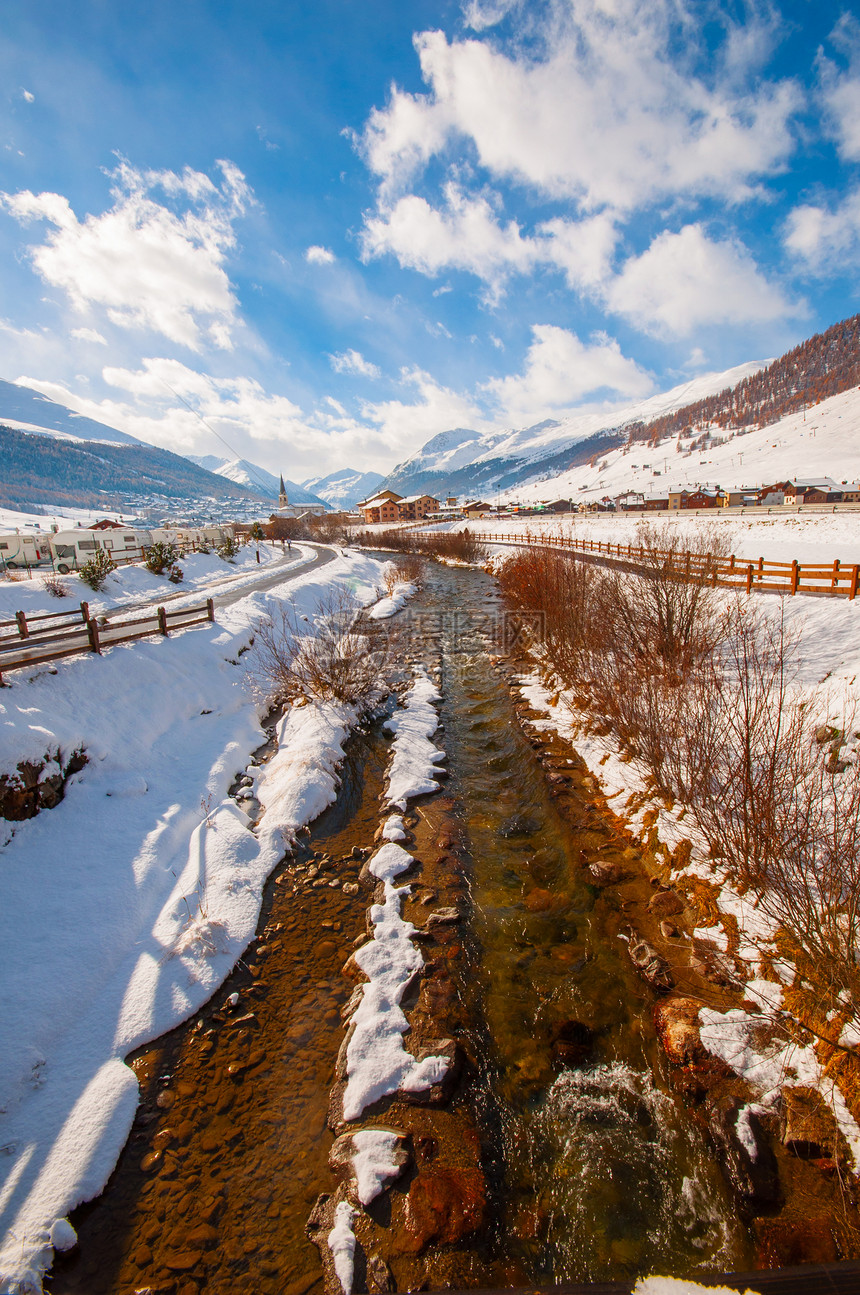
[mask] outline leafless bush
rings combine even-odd
[[[44,578],[43,584],[46,591],[50,596],[57,598],[63,598],[68,596],[69,590],[67,584],[55,575],[51,575]]]
[[[640,577],[588,565],[561,554],[533,549],[516,554],[501,570],[500,583],[508,601],[525,612],[541,611],[545,631],[540,650],[557,674],[602,725],[645,761],[658,787],[693,809],[713,851],[741,890],[752,890],[758,910],[783,932],[814,973],[820,1000],[860,1020],[860,758],[846,740],[856,721],[850,705],[834,717],[832,699],[822,692],[801,692],[797,677],[799,634],[787,625],[783,608],[742,597],[720,608],[705,584],[691,594],[677,588],[674,575],[655,560],[653,572]]]
[[[396,560],[386,564],[383,574],[383,579],[387,593],[391,595],[398,584],[405,583],[417,584],[420,578],[421,570],[421,563],[417,555],[409,554],[404,554]]]
[[[356,704],[363,709],[373,707],[381,691],[387,690],[396,655],[396,634],[383,622],[368,620],[349,591],[339,590],[325,599],[312,621],[300,614],[292,603],[283,604],[259,627],[254,644],[251,674],[260,692],[273,704],[299,700],[334,701]]]

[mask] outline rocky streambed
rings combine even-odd
[[[519,693],[519,665],[506,651],[506,621],[493,581],[481,573],[430,567],[424,591],[407,612],[405,662],[440,693],[423,736],[448,759],[423,752],[429,779],[443,790],[396,796],[394,757],[399,735],[377,723],[351,741],[339,799],[313,826],[269,882],[257,940],[200,1016],[132,1058],[143,1096],[131,1138],[104,1196],[75,1213],[79,1248],[57,1260],[48,1288],[58,1293],[192,1295],[201,1292],[340,1293],[347,1277],[356,1291],[509,1285],[631,1276],[658,1268],[678,1275],[836,1257],[850,1253],[854,1204],[826,1156],[799,1155],[804,1112],[793,1114],[794,1141],[768,1121],[751,1125],[755,1158],[737,1137],[737,1111],[750,1099],[741,1081],[701,1047],[695,1020],[699,1004],[731,1005],[731,989],[687,938],[690,913],[661,868],[608,809],[575,752],[543,726]]]

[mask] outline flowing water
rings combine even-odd
[[[479,1069],[466,1098],[476,1109],[490,1188],[492,1222],[470,1242],[479,1284],[604,1279],[657,1270],[678,1275],[746,1266],[748,1241],[695,1127],[671,1096],[651,1024],[652,993],[633,973],[624,947],[625,919],[617,900],[587,883],[583,864],[621,848],[612,824],[597,812],[575,776],[567,791],[580,810],[574,827],[563,816],[516,715],[510,691],[490,659],[506,632],[503,609],[491,577],[428,565],[426,587],[408,611],[405,638],[413,657],[428,649],[442,664],[442,737],[451,770],[444,799],[462,834],[471,905],[471,936],[464,942],[467,1046]],[[319,1288],[319,1257],[303,1234],[316,1193],[332,1190],[325,1114],[342,1029],[338,1011],[352,990],[338,970],[364,926],[366,893],[348,897],[338,885],[359,872],[350,851],[370,844],[378,822],[387,748],[378,728],[352,743],[339,800],[314,826],[303,852],[331,855],[331,870],[309,883],[290,861],[267,890],[258,943],[200,1016],[150,1048],[135,1062],[144,1096],[132,1136],[104,1197],[74,1214],[81,1249],[58,1260],[49,1287],[57,1295],[119,1295],[146,1288],[168,1295],[227,1295],[236,1291],[296,1295]],[[241,1005],[231,1013],[226,998],[238,991]]]
[[[459,808],[470,856],[473,910],[475,993],[485,1027],[474,1048],[484,1056],[483,1105],[487,1132],[495,1144],[495,1173],[500,1212],[495,1248],[521,1264],[530,1281],[602,1279],[657,1270],[680,1275],[742,1266],[747,1255],[745,1230],[737,1223],[719,1171],[668,1088],[651,1022],[652,993],[636,976],[625,953],[625,920],[611,894],[588,884],[582,864],[614,847],[612,824],[599,820],[583,794],[579,829],[563,820],[533,751],[518,725],[507,685],[500,680],[487,652],[505,639],[505,618],[494,582],[486,576],[434,567],[428,573],[428,601],[457,611],[440,616],[446,749],[452,773],[448,788]]]

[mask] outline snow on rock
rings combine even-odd
[[[400,1089],[415,1092],[427,1089],[443,1079],[450,1065],[447,1057],[431,1056],[419,1061],[404,1049],[402,1036],[410,1027],[400,1002],[409,984],[422,968],[423,957],[410,939],[417,929],[400,915],[401,899],[410,887],[394,887],[392,879],[410,867],[415,860],[396,843],[386,843],[369,862],[369,870],[384,882],[384,904],[374,904],[369,911],[375,937],[356,951],[355,960],[370,982],[362,986],[362,998],[350,1024],[351,1032],[347,1046],[347,1083],[343,1098],[343,1116],[346,1121],[357,1120],[367,1106]]]
[[[327,1238],[328,1247],[332,1255],[336,1275],[340,1282],[344,1295],[351,1295],[354,1275],[354,1256],[356,1240],[352,1227],[355,1214],[353,1207],[347,1201],[340,1201],[335,1209],[335,1223]]]
[[[368,619],[375,620],[387,619],[399,612],[408,600],[416,592],[416,586],[411,582],[398,582],[394,587],[390,595],[383,598],[368,610]]]
[[[51,1229],[50,1236],[51,1245],[55,1250],[64,1252],[73,1249],[77,1244],[78,1238],[75,1230],[66,1217],[55,1221]]]
[[[389,1182],[398,1177],[403,1169],[403,1154],[398,1154],[401,1139],[399,1134],[389,1130],[369,1129],[354,1133],[352,1140],[355,1151],[353,1162],[358,1197],[362,1205],[366,1207],[382,1192]]]
[[[651,1276],[638,1279],[631,1295],[702,1295],[706,1292],[710,1295],[741,1295],[740,1289],[735,1287],[703,1285],[687,1279],[657,1276]],[[757,1295],[759,1293],[747,1287],[742,1295]]]
[[[57,1221],[103,1189],[129,1133],[139,1098],[137,1079],[123,1058],[196,1012],[226,977],[255,933],[265,880],[283,856],[283,836],[328,804],[347,714],[295,708],[281,726],[281,740],[302,753],[290,762],[292,786],[282,786],[283,769],[273,772],[264,819],[255,837],[248,817],[227,793],[264,736],[241,650],[248,646],[259,618],[273,603],[290,596],[301,613],[312,615],[335,586],[348,586],[365,605],[374,599],[380,568],[370,557],[352,555],[336,560],[218,610],[216,623],[58,663],[56,674],[14,675],[0,695],[0,773],[11,774],[20,760],[41,760],[47,750],[86,750],[90,763],[67,783],[64,801],[30,820],[14,824],[0,852],[0,940],[6,971],[0,1020],[0,1130],[4,1175],[1,1191],[0,1290],[38,1292],[53,1254],[50,1236]],[[312,745],[322,770],[311,761]]]
[[[401,815],[393,814],[388,816],[382,828],[382,838],[387,841],[398,842],[406,839],[406,834],[404,821]]]
[[[388,773],[386,800],[389,806],[404,810],[409,799],[438,791],[438,764],[445,759],[445,752],[434,745],[431,740],[439,725],[438,717],[433,703],[441,700],[441,695],[423,666],[415,666],[415,679],[407,694],[405,705],[386,721],[384,727],[394,735],[394,754]]]
[[[808,1087],[818,1090],[830,1108],[850,1150],[855,1174],[860,1172],[860,1128],[848,1109],[842,1094],[834,1082],[826,1077],[812,1045],[803,1046],[783,1039],[771,1039],[764,1019],[737,1008],[724,1013],[704,1007],[699,1010],[701,1042],[708,1051],[722,1060],[761,1094],[761,1104],[768,1109],[776,1103],[783,1087]]]

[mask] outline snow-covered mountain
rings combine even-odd
[[[632,403],[543,421],[523,429],[511,428],[481,434],[469,429],[452,429],[434,436],[408,460],[397,466],[384,481],[384,486],[405,495],[425,491],[440,496],[446,494],[522,493],[521,487],[539,478],[544,482],[613,449],[628,439],[626,430],[633,423],[650,421],[711,394],[732,387],[764,367],[768,360],[739,365],[723,372],[699,376],[663,393]]]
[[[362,472],[346,467],[323,477],[314,477],[304,480],[301,484],[304,489],[313,491],[335,510],[347,510],[352,508],[360,501],[368,497],[383,480],[383,475],[374,471]]]
[[[6,381],[0,381],[0,425],[18,430],[74,439],[78,441],[98,441],[109,444],[140,445],[144,443],[133,436],[75,412],[28,387]]]
[[[564,473],[532,481],[513,492],[522,502],[569,498],[581,503],[608,495],[611,499],[629,490],[643,493],[645,497],[663,494],[672,489],[692,489],[700,485],[719,485],[728,491],[788,480],[829,478],[838,484],[860,481],[860,390],[855,387],[795,412],[763,428],[751,427],[716,433],[713,437],[673,437],[655,446],[642,442],[629,446],[609,446],[594,464],[582,464]]]
[[[244,486],[267,499],[277,500],[279,495],[279,478],[251,461],[241,458],[230,460],[213,455],[198,456],[188,455],[189,460],[222,477]],[[325,503],[323,499],[295,482],[285,479],[285,486],[289,502],[298,504]]]

